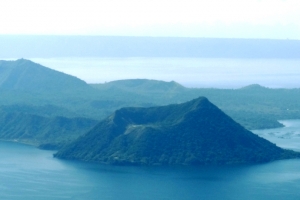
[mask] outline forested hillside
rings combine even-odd
[[[299,157],[300,153],[284,150],[245,129],[230,118],[205,98],[200,98],[184,103],[158,107],[142,108],[123,108],[114,112],[111,116],[102,121],[86,134],[78,139],[55,154],[55,156],[60,158],[81,160],[112,164],[149,165],[161,164],[165,165],[184,164],[192,165],[207,164],[226,164],[249,163],[258,163],[281,159]]]
[[[220,108],[227,114],[242,125],[249,129],[256,129],[277,127],[282,126],[276,121],[280,119],[291,119],[300,118],[300,103],[298,99],[300,96],[300,89],[273,89],[254,84],[240,89],[222,89],[208,88],[204,89],[200,88],[186,88],[175,82],[165,82],[153,80],[127,80],[110,82],[105,84],[93,84],[92,86],[98,89],[102,92],[110,91],[111,95],[123,97],[125,99],[137,101],[150,102],[157,105],[166,105],[170,103],[180,103],[203,95]]]
[[[202,96],[206,97],[237,122],[248,129],[272,128],[283,126],[276,120],[300,118],[300,103],[298,99],[300,95],[300,89],[272,89],[254,85],[239,89],[213,89],[187,88],[173,81],[169,82],[140,79],[115,81],[102,84],[88,84],[75,77],[49,69],[43,66],[25,59],[20,59],[15,61],[0,61],[0,108],[3,126],[0,133],[0,139],[18,140],[27,137],[28,142],[35,143],[35,138],[39,138],[38,144],[49,143],[56,145],[57,141],[69,141],[93,127],[94,122],[102,120],[113,113],[114,111],[123,107],[151,107],[160,105],[177,104]],[[66,131],[62,122],[54,119],[65,119],[66,124],[71,123],[72,128]],[[41,121],[29,120],[30,119],[42,119]],[[32,125],[37,127],[33,132]],[[33,122],[40,124],[35,126]],[[28,132],[34,135],[28,136]],[[58,132],[62,132],[61,136]]]

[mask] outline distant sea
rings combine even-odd
[[[270,199],[274,200],[293,199],[300,199],[300,160],[296,159],[277,161],[264,164],[227,166],[200,166],[196,167],[186,166],[113,166],[61,160],[52,157],[53,151],[46,151],[22,144],[0,141],[0,199],[11,200],[63,200],[67,199],[78,200],[138,200],[142,199],[149,200],[159,199],[170,200],[195,200],[199,199],[226,200],[261,200]],[[300,120],[286,120],[282,121],[286,127],[275,129],[268,129],[255,132],[259,135],[273,140],[279,146],[300,150],[300,144],[293,141],[293,139],[299,138]]]
[[[95,57],[91,58],[83,57],[71,57],[67,58],[27,58],[42,65],[77,77],[89,83],[103,83],[116,80],[125,79],[133,79],[140,78],[170,81],[175,81],[187,87],[222,88],[238,88],[253,84],[259,84],[266,87],[275,88],[300,88],[300,59],[230,59],[222,58],[218,59],[214,58],[143,58],[139,57],[127,58],[99,58]]]

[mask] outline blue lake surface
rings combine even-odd
[[[186,166],[164,167],[160,166],[144,167],[111,166],[88,163],[60,160],[52,157],[53,151],[46,151],[37,149],[31,146],[9,142],[0,142],[0,199],[14,200],[17,199],[72,199],[134,200],[147,199],[184,200],[209,199],[300,199],[300,160],[296,159],[279,161],[257,165],[223,166],[206,166],[192,167]],[[289,141],[294,145],[292,137],[297,137],[300,126],[300,120],[284,120],[287,127],[276,129],[276,133],[271,136],[277,138],[277,145],[280,146],[283,139],[283,145],[287,146]],[[288,139],[282,138],[279,133],[283,134],[288,132],[291,133],[291,127],[295,134],[290,134]],[[265,130],[264,134],[271,133],[273,129]]]

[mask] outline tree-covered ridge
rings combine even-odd
[[[21,59],[14,61],[0,61],[0,89],[27,91],[36,92],[65,91],[67,87],[69,90],[87,89],[88,85],[83,81],[75,77],[50,69],[26,59]]]
[[[156,80],[142,79],[128,79],[126,80],[121,80],[113,81],[103,84],[91,84],[91,86],[95,87],[95,88],[104,90],[105,88],[106,90],[117,89],[127,91],[131,91],[133,90],[140,93],[147,93],[148,91],[161,93],[163,90],[165,93],[174,92],[181,92],[187,89],[183,86],[179,84],[174,81],[168,82]]]
[[[266,162],[279,159],[299,157],[300,154],[290,151],[281,149],[275,145],[243,128],[205,98],[201,97],[185,103],[165,106],[145,108],[123,108],[116,111],[110,116],[101,122],[85,135],[80,138],[55,154],[56,157],[68,159],[74,159],[113,164],[134,164],[141,165],[165,164],[169,165],[178,164],[225,164],[248,163],[255,163]]]
[[[6,112],[0,109],[0,138],[3,140],[8,140],[26,143],[48,149],[56,149],[60,148],[71,141],[82,135],[92,128],[93,126],[97,124],[97,121],[85,118],[70,118],[55,116],[57,117],[45,117],[37,115],[29,114],[22,112]]]
[[[0,61],[0,72],[0,105],[10,106],[19,105],[34,107],[45,108],[49,105],[62,110],[57,109],[57,115],[67,117],[84,117],[99,120],[103,119],[119,108],[131,106],[146,107],[158,105],[167,105],[173,103],[180,103],[202,96],[206,97],[230,116],[248,129],[272,128],[282,126],[276,120],[283,119],[300,118],[300,103],[298,99],[300,93],[300,89],[272,89],[254,85],[240,89],[186,88],[179,84],[173,81],[169,82],[143,79],[122,80],[110,82],[103,84],[94,84],[88,85],[83,81],[74,77],[47,68],[40,65],[24,59],[14,61]],[[38,114],[35,110],[32,114]],[[38,115],[43,115],[41,111]]]
[[[143,79],[122,80],[110,82],[103,84],[96,84],[90,85],[75,77],[50,69],[38,64],[25,59],[20,59],[15,61],[0,61],[0,110],[2,117],[7,115],[36,117],[43,118],[42,125],[37,130],[31,132],[38,135],[41,132],[56,133],[65,131],[64,128],[58,129],[54,128],[60,126],[52,123],[58,122],[52,119],[63,117],[71,120],[76,119],[95,121],[100,121],[110,115],[115,111],[123,107],[151,107],[161,105],[178,104],[202,96],[206,97],[236,121],[248,129],[254,129],[278,127],[282,125],[276,120],[284,119],[300,118],[300,102],[298,101],[300,89],[274,89],[266,88],[256,85],[234,90],[226,89],[214,89],[186,88],[179,84],[173,81],[169,82]],[[22,118],[20,121],[14,120],[4,125],[0,134],[0,139],[20,140],[18,134],[14,134],[15,131],[19,133],[31,127],[32,123],[26,124]],[[57,135],[59,138],[52,137],[50,141],[46,133],[44,138],[39,136],[39,144],[46,143],[57,143],[57,141],[68,141],[76,138],[68,133]],[[82,131],[76,131],[76,125],[74,125],[74,135],[79,136],[89,129],[83,127]],[[28,137],[26,142],[36,143],[34,137]],[[48,124],[47,129],[44,125]],[[17,130],[16,127],[22,127]]]
[[[186,88],[174,82],[164,82],[152,80],[143,80],[141,79],[137,81],[135,80],[130,80],[116,81],[104,84],[93,85],[93,87],[98,89],[102,92],[109,88],[110,88],[111,95],[119,96],[117,95],[122,93],[123,99],[131,99],[135,101],[147,101],[157,105],[166,105],[172,103],[181,103],[200,96],[204,96],[230,116],[248,129],[273,128],[283,126],[276,120],[283,119],[289,119],[300,118],[300,103],[298,99],[300,95],[300,89],[276,89],[266,88],[256,84],[239,89],[226,89],[204,88]],[[149,89],[151,83],[155,89]],[[130,87],[125,84],[126,82],[130,83]],[[166,90],[166,84],[168,87]]]
[[[44,108],[48,111],[51,106],[60,113],[57,115],[68,117],[85,117],[89,118],[100,119],[106,116],[106,114],[95,111],[92,102],[97,99],[102,98],[99,92],[83,81],[73,76],[56,71],[43,66],[26,59],[21,59],[14,61],[0,61],[0,105],[12,108],[18,106],[20,110],[25,110],[19,106],[25,106],[28,113],[36,114],[36,108]],[[34,108],[32,113],[28,108]]]

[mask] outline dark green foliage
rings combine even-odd
[[[270,89],[255,85],[236,90],[214,89],[196,89],[186,88],[173,81],[169,82],[140,79],[115,81],[104,84],[97,84],[89,85],[75,77],[52,70],[25,59],[20,59],[16,61],[0,61],[0,112],[3,123],[0,129],[0,139],[21,140],[34,144],[45,144],[43,148],[54,148],[54,146],[62,146],[91,128],[92,124],[76,129],[77,125],[67,120],[81,119],[95,122],[101,120],[110,115],[116,110],[127,106],[142,107],[148,107],[160,105],[167,105],[173,103],[181,103],[200,96],[205,96],[236,121],[248,129],[255,129],[276,127],[283,126],[276,120],[283,119],[300,118],[300,103],[299,99],[300,89]],[[5,121],[3,117],[12,116],[10,120]],[[71,132],[68,127],[69,122],[73,128]],[[61,117],[71,119],[59,121]],[[174,120],[170,118],[163,123]]]
[[[274,128],[283,126],[276,120],[283,119],[287,119],[300,118],[300,103],[298,99],[300,95],[300,89],[270,89],[257,85],[253,85],[239,89],[211,89],[185,88],[174,82],[165,82],[139,79],[141,80],[132,80],[116,81],[104,84],[93,85],[93,87],[98,88],[101,92],[108,91],[112,92],[112,95],[118,96],[118,94],[122,95],[124,99],[130,99],[130,98],[136,102],[150,102],[157,105],[166,105],[172,103],[181,103],[200,96],[204,96],[235,120],[248,129]],[[150,89],[152,84],[154,88]]]
[[[76,116],[75,113],[65,108],[56,106],[51,104],[39,106],[23,104],[14,104],[12,105],[0,106],[0,110],[7,113],[14,112],[30,114],[32,114],[47,117],[63,116],[68,117],[72,117]]]
[[[21,59],[14,61],[0,61],[0,105],[5,106],[5,109],[18,110],[18,112],[23,111],[26,113],[35,114],[45,116],[85,117],[99,120],[104,118],[111,114],[116,109],[126,106],[149,106],[154,104],[146,99],[135,98],[136,95],[126,91],[119,91],[107,90],[101,91],[94,88],[77,78],[42,66],[25,59]],[[51,111],[51,107],[54,109]]]
[[[18,112],[13,112],[7,113],[0,110],[0,138],[6,140],[12,140],[31,144],[35,145],[48,144],[48,150],[51,145],[53,149],[61,146],[75,139],[89,130],[98,122],[90,119],[82,118],[73,118],[57,117],[49,118],[31,114],[27,114]]]
[[[51,116],[55,116],[60,115],[68,117],[85,117],[97,119],[100,119],[108,115],[96,111],[90,104],[94,101],[102,98],[101,94],[95,89],[81,80],[75,77],[47,68],[40,65],[24,59],[20,59],[15,61],[0,61],[0,105],[10,106],[10,108],[16,107],[16,103],[21,110],[26,110],[25,113],[40,114],[36,109],[42,108],[47,112],[49,112],[49,107],[54,108],[56,113],[51,113]]]
[[[100,162],[112,164],[143,164],[147,165],[162,164],[220,164],[253,163],[267,162],[273,160],[286,158],[299,157],[300,154],[284,150],[262,138],[248,131],[234,121],[205,98],[200,98],[181,104],[175,104],[161,107],[139,108],[122,108],[106,119],[101,122],[84,136],[64,148],[54,156],[69,159],[75,159]]]
[[[7,109],[15,109],[22,110],[26,113],[34,114],[49,117],[59,116],[70,117],[84,117],[99,120],[103,119],[118,109],[129,106],[142,107],[146,107],[158,105],[167,105],[173,103],[181,103],[200,96],[206,97],[236,121],[248,129],[273,128],[283,126],[276,120],[285,119],[300,118],[300,103],[298,100],[300,93],[300,89],[271,89],[262,87],[258,85],[254,85],[239,89],[206,89],[186,88],[175,82],[168,82],[151,80],[139,79],[115,81],[104,84],[95,84],[89,85],[82,81],[76,78],[47,68],[27,60],[21,59],[16,61],[0,61],[0,105],[5,105]]]

